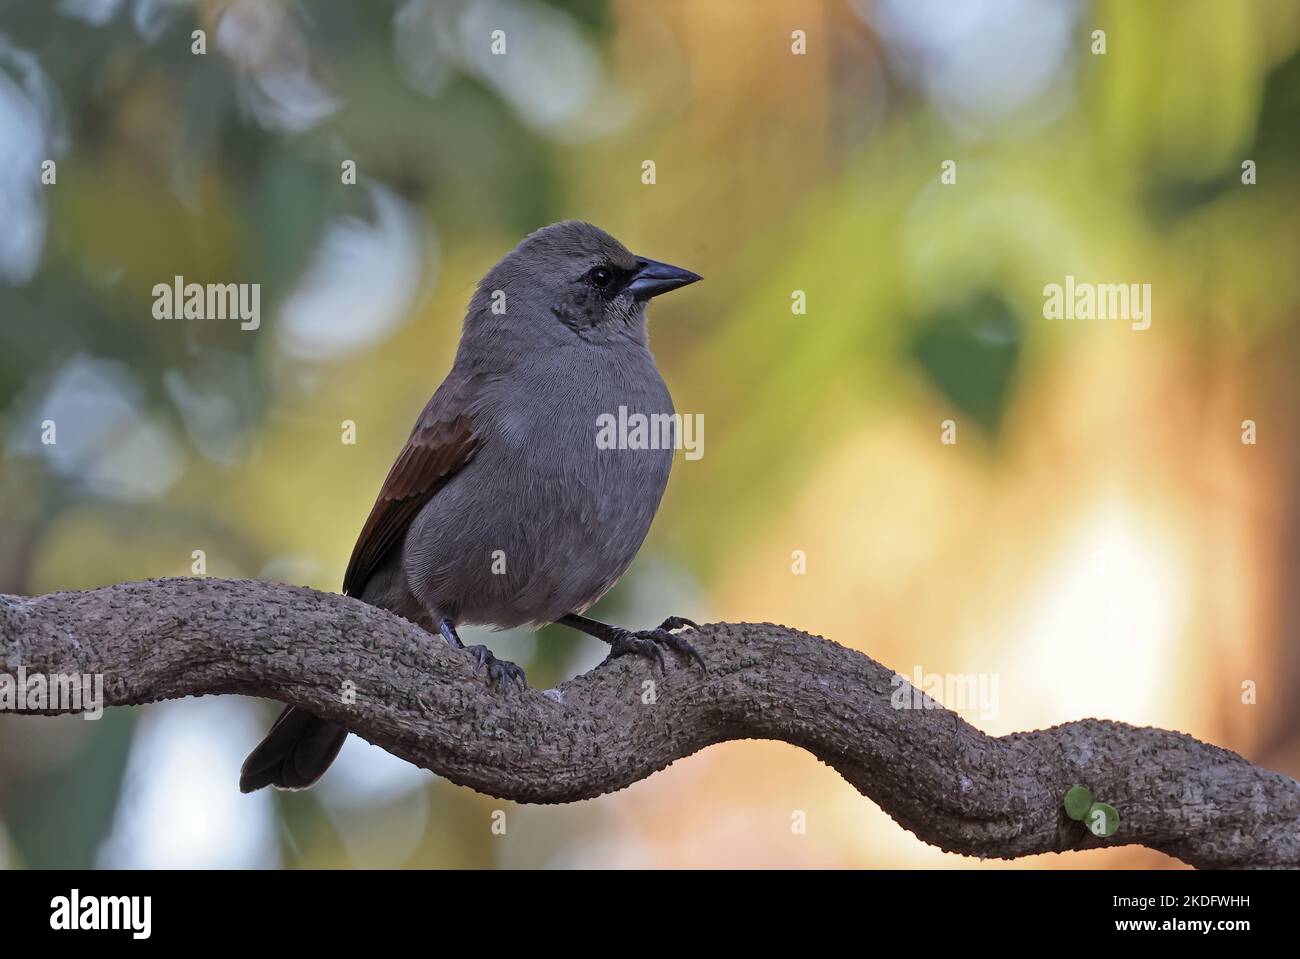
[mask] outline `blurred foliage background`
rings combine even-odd
[[[526,232],[560,218],[591,219],[640,252],[699,270],[707,281],[653,307],[653,346],[680,410],[705,414],[705,457],[677,463],[665,502],[639,561],[595,613],[641,627],[677,612],[699,619],[784,621],[862,649],[898,670],[997,676],[998,708],[965,714],[994,735],[1093,715],[1181,729],[1292,775],[1300,774],[1300,592],[1293,587],[1300,554],[1300,220],[1300,7],[1293,0],[672,2],[584,0],[320,0],[0,0],[0,592],[29,594],[191,572],[199,549],[212,576],[256,576],[336,590],[355,536],[412,421],[450,363],[464,306],[478,277]],[[519,807],[462,790],[352,738],[334,769],[308,794],[238,794],[237,768],[274,713],[274,704],[212,697],[109,712],[99,721],[0,716],[0,863],[12,866],[970,866],[919,842],[805,753],[776,743],[718,745],[618,794],[565,807]],[[1065,279],[1152,284],[1153,326],[1043,320],[1043,287]],[[151,288],[179,274],[188,281],[261,283],[263,324],[153,319]],[[487,639],[544,687],[598,663],[601,644],[555,628]],[[1024,861],[1017,865],[1159,865],[1173,862],[1145,849],[1117,849]],[[1240,442],[1244,419],[1258,422],[1258,445]],[[939,443],[945,419],[958,423],[957,445]],[[43,420],[57,423],[57,444],[40,443]],[[507,834],[490,831],[495,809],[507,810]],[[342,421],[357,423],[357,444],[341,443]],[[207,54],[191,53],[193,30],[205,30]],[[940,184],[943,161],[956,162],[956,184]],[[44,160],[56,161],[57,183],[41,184]]]

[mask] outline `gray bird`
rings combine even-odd
[[[601,416],[673,414],[673,403],[648,346],[647,300],[701,279],[697,273],[635,255],[607,233],[587,223],[566,220],[531,233],[485,275],[470,302],[453,367],[424,409],[396,460],[358,537],[344,578],[343,593],[403,616],[464,650],[456,628],[466,623],[505,628],[560,622],[611,644],[611,658],[633,653],[662,662],[664,646],[704,664],[691,644],[672,630],[696,625],[681,617],[669,617],[658,629],[633,632],[579,615],[612,587],[638,553],[662,498],[674,456],[672,448],[601,448],[596,439]],[[289,706],[242,766],[240,788],[245,793],[264,787],[307,788],[327,770],[347,736],[345,728]],[[502,689],[524,680],[522,669],[479,646],[466,648],[485,670],[488,682]]]

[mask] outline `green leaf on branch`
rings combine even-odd
[[[1075,786],[1067,791],[1064,800],[1064,806],[1066,814],[1070,819],[1077,821],[1083,821],[1094,804],[1092,795],[1086,787],[1080,786]]]

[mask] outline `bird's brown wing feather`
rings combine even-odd
[[[463,402],[464,385],[448,380],[432,397],[391,469],[356,543],[344,577],[343,593],[357,597],[389,551],[399,544],[418,512],[447,480],[473,457],[479,441]]]

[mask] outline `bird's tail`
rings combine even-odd
[[[315,716],[305,710],[289,706],[285,708],[266,736],[247,758],[241,768],[240,791],[247,794],[268,785],[283,789],[304,789],[314,784],[324,773],[336,757],[348,734],[344,728]]]

